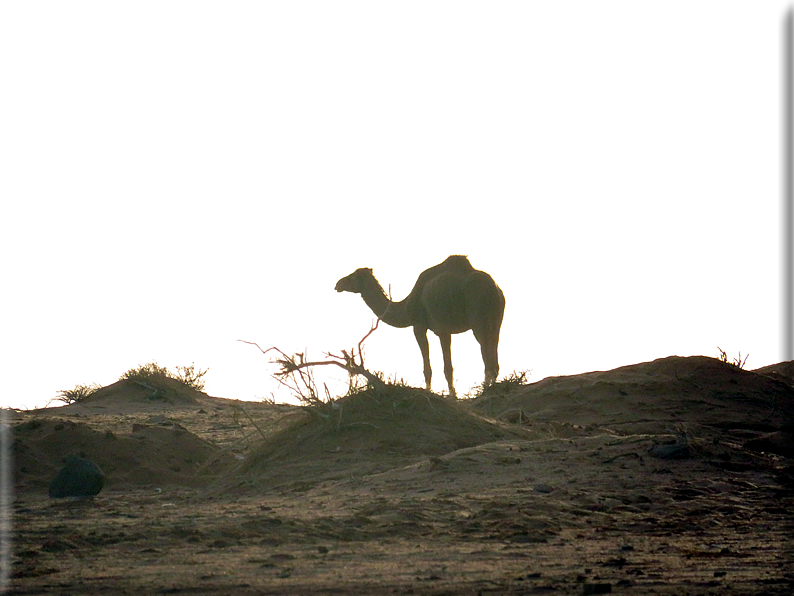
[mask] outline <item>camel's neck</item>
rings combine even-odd
[[[409,318],[406,307],[406,301],[394,302],[388,298],[380,284],[373,276],[361,293],[362,298],[378,318],[391,326],[402,328],[411,326],[412,324]]]

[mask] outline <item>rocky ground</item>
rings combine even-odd
[[[13,549],[10,594],[589,594],[792,594],[794,587],[794,368],[789,362],[751,372],[707,357],[672,357],[609,371],[545,379],[536,383],[500,382],[479,398],[453,401],[410,387],[369,390],[312,408],[217,399],[176,385],[158,393],[122,380],[71,406],[11,413],[15,478]],[[53,499],[46,494],[49,483],[71,453],[81,453],[105,471],[106,485],[96,497]]]

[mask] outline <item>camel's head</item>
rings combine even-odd
[[[336,285],[335,288],[337,292],[349,292],[361,294],[367,281],[374,279],[372,268],[359,268],[351,274],[339,280]]]

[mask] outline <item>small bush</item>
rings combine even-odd
[[[529,375],[531,374],[531,370],[523,370],[521,371],[514,371],[509,375],[498,382],[506,385],[513,386],[518,386],[527,384]]]
[[[192,388],[198,391],[204,391],[205,385],[203,378],[208,371],[208,369],[201,370],[195,368],[195,364],[192,362],[190,366],[176,366],[177,372],[175,378]]]
[[[78,384],[72,389],[58,391],[55,400],[68,404],[76,403],[88,397],[100,389],[100,386],[95,384],[89,385],[84,385]]]
[[[162,378],[168,378],[172,376],[168,369],[160,366],[155,362],[152,362],[130,369],[120,376],[120,380],[126,380],[150,382]]]
[[[719,359],[723,362],[737,367],[743,369],[750,354],[745,355],[744,359],[742,361],[742,356],[740,351],[738,358],[734,358],[733,361],[729,362],[728,357],[725,351],[718,347],[718,351],[721,353]]]
[[[203,378],[209,370],[207,369],[201,370],[196,368],[194,363],[188,366],[176,366],[177,372],[173,373],[166,368],[159,365],[155,362],[151,362],[128,370],[120,377],[120,380],[130,380],[135,382],[156,385],[166,379],[174,379],[198,391],[203,391],[205,386]]]
[[[514,371],[510,374],[497,381],[488,387],[486,387],[482,384],[475,386],[466,396],[466,398],[475,398],[480,397],[486,394],[491,395],[497,394],[506,395],[527,384],[529,375],[531,374],[531,370],[524,370],[520,371]]]

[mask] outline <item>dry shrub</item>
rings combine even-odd
[[[743,359],[740,351],[738,357],[729,362],[728,357],[725,351],[718,347],[718,351],[720,352],[720,360],[725,363],[733,365],[741,369],[743,369],[750,354],[745,355],[744,359]]]

